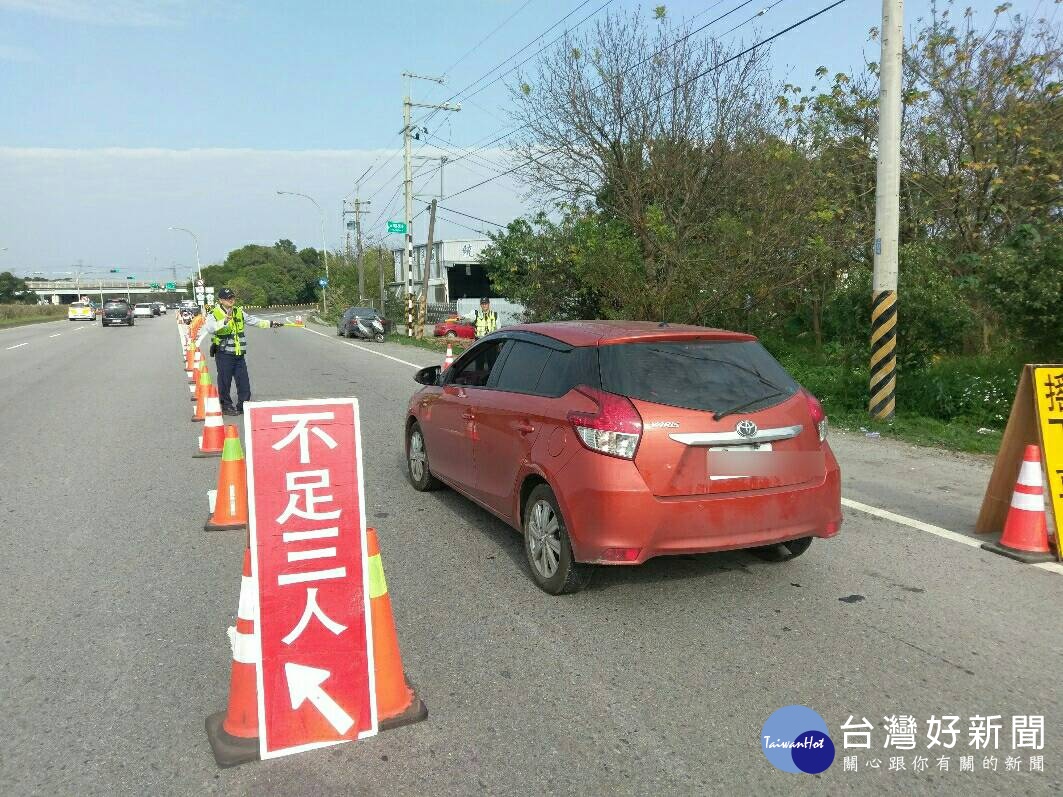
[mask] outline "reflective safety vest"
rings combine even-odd
[[[498,329],[498,319],[497,314],[493,311],[489,311],[485,314],[478,310],[475,311],[474,323],[475,337],[480,338]]]
[[[241,307],[233,307],[232,318],[228,325],[224,325],[226,315],[224,309],[219,305],[211,309],[211,314],[216,321],[223,324],[215,331],[212,340],[219,350],[234,355],[241,355],[246,352],[247,344],[245,334],[244,314]]]

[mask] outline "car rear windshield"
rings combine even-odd
[[[649,402],[690,409],[723,412],[733,409],[754,410],[774,406],[795,394],[801,388],[758,341],[691,341],[687,342],[655,342],[609,345],[600,348],[599,361],[603,388],[607,391]]]
[[[123,308],[129,305],[124,301],[108,301],[105,305],[106,308]]]

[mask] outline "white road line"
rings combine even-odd
[[[55,338],[61,336],[62,333],[55,333],[57,334],[50,335],[49,338]]]
[[[24,346],[29,345],[29,342],[22,342],[24,343],[17,344],[6,348],[6,350],[10,350],[18,348]]]
[[[424,366],[406,361],[400,359],[366,347],[355,344],[345,340],[335,340],[335,342],[344,344],[368,353],[385,358],[410,367],[420,369],[426,366]],[[333,336],[322,333],[304,326],[305,331],[327,338],[325,339],[334,340]]]
[[[954,532],[941,527],[930,524],[843,497],[841,501],[843,506],[899,524],[975,548],[980,548],[982,540]],[[1063,564],[1051,562],[1047,563],[1038,563],[1032,566],[1063,576]]]

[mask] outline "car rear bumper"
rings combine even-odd
[[[562,470],[556,482],[565,486],[556,493],[565,517],[576,560],[583,562],[636,565],[656,556],[710,552],[764,546],[807,536],[828,537],[836,535],[841,525],[840,472],[833,455],[828,455],[825,476],[816,482],[779,488],[704,496],[656,497],[648,490],[634,463],[581,451]],[[638,555],[628,561],[618,562],[608,549],[638,549]]]

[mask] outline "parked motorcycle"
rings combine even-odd
[[[361,339],[370,340],[380,343],[385,340],[385,334],[383,325],[380,320],[376,318],[370,319],[363,319],[356,316],[351,318],[348,326],[349,336]]]

